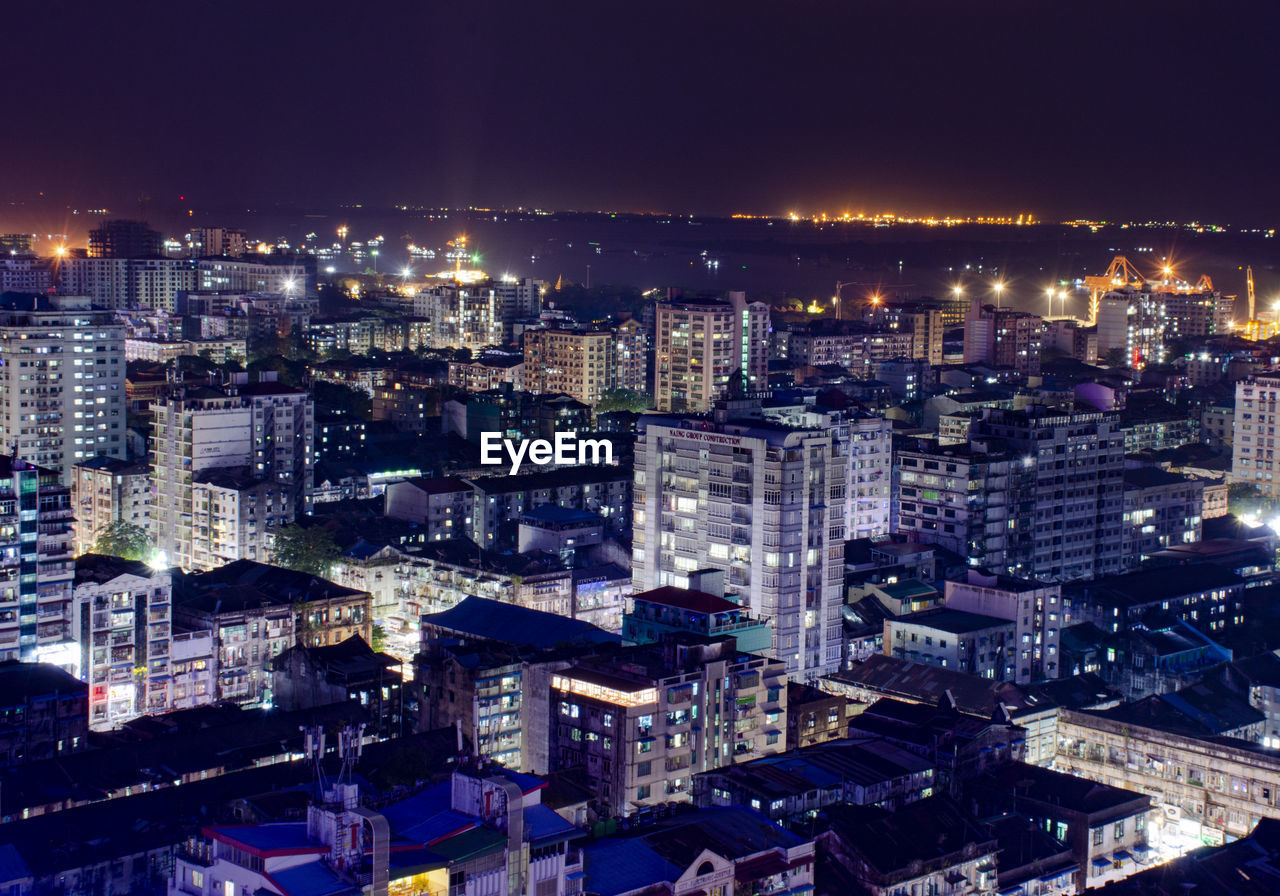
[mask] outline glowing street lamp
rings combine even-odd
[[[1000,305],[1001,297],[1005,287],[1004,283],[998,281],[993,284],[993,288],[996,298],[996,304],[998,308]]]

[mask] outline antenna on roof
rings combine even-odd
[[[338,782],[350,783],[355,763],[362,753],[365,724],[361,723],[358,727],[346,725],[340,730],[338,751],[342,761]]]
[[[300,726],[299,730],[304,732],[304,753],[307,759],[312,762],[315,782],[318,786],[320,793],[323,794],[327,789],[322,763],[325,752],[326,736],[320,724],[310,726]]]

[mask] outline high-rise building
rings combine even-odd
[[[748,302],[744,293],[731,291],[728,300],[679,298],[660,302],[656,310],[655,407],[662,412],[701,413],[710,410],[713,401],[734,387],[761,388],[767,384],[769,309],[763,302]]]
[[[896,328],[882,321],[878,327],[855,321],[839,321],[819,320],[775,334],[775,347],[778,357],[797,365],[836,365],[846,369],[859,378],[870,379],[877,363],[890,359],[912,357],[916,347],[916,335],[909,330]]]
[[[615,339],[614,356],[616,368],[615,375],[615,387],[641,393],[647,391],[647,361],[648,335],[642,323],[634,318],[620,323],[614,329]]]
[[[468,348],[474,351],[493,345],[505,344],[513,339],[513,324],[520,319],[538,318],[546,283],[531,278],[494,280],[487,278],[463,278],[459,277],[425,288],[414,297],[414,316],[431,320],[431,348]]]
[[[124,327],[106,313],[93,310],[84,297],[52,296],[48,297],[12,297],[0,310],[0,445],[24,459],[56,471],[67,483],[73,464],[100,455],[124,458],[126,450]]]
[[[895,463],[895,504],[897,529],[963,554],[970,564],[1038,581],[1060,582],[1119,572],[1126,567],[1122,534],[1124,506],[1124,442],[1116,413],[1065,413],[1040,406],[1022,410],[988,409],[971,425],[968,444],[938,447],[922,444],[898,451]]]
[[[1280,457],[1276,451],[1276,431],[1280,423],[1280,414],[1277,410],[1277,401],[1280,397],[1280,375],[1257,375],[1236,382],[1236,393],[1232,450],[1232,481],[1252,485],[1269,498],[1280,498]]]
[[[984,362],[998,366],[1011,368],[1020,374],[1031,375],[1040,373],[1044,322],[1039,316],[1026,312],[983,304],[977,298],[972,302],[964,327],[964,363]]]
[[[194,228],[187,236],[187,246],[189,254],[195,258],[218,257],[227,257],[238,258],[244,255],[246,250],[246,232],[241,229],[211,226]]]
[[[553,393],[567,394],[579,401],[592,406],[600,401],[607,390],[615,388],[617,369],[614,333],[608,330],[530,329],[524,332],[524,374],[525,388],[534,393]]]
[[[122,219],[106,220],[97,227],[90,230],[88,255],[92,258],[136,258],[161,255],[161,234],[148,226],[146,222]]]
[[[741,595],[755,616],[773,622],[773,656],[785,662],[789,676],[810,679],[837,670],[840,660],[844,543],[852,531],[862,535],[886,534],[888,505],[889,456],[885,429],[866,421],[832,418],[806,426],[761,419],[713,422],[702,419],[649,415],[639,418],[633,501],[633,587],[637,593],[665,586],[689,587],[689,573],[709,567],[726,570],[726,589]]]
[[[9,292],[44,293],[52,289],[53,277],[49,261],[33,255],[6,255],[0,256],[0,293]]]
[[[0,455],[0,558],[0,660],[13,659],[46,662],[72,669],[78,669],[78,654],[70,624],[74,565],[71,558],[72,514],[69,489],[61,483],[57,472],[10,456]]]
[[[1144,292],[1110,292],[1101,298],[1097,322],[1098,343],[1097,350],[1099,360],[1105,361],[1110,353],[1120,353],[1120,358],[1112,357],[1123,365],[1139,369],[1149,364],[1163,364],[1166,359],[1166,333],[1168,322],[1165,304],[1161,295]]]
[[[71,499],[75,515],[74,534],[74,551],[77,556],[90,552],[97,538],[113,523],[128,523],[149,532],[151,524],[151,471],[149,465],[101,455],[73,465],[71,477]]]
[[[94,306],[110,309],[152,308],[173,312],[176,308],[179,295],[197,288],[201,279],[195,263],[191,259],[155,257],[143,258],[112,257],[67,258],[58,265],[58,290],[64,294],[88,296]]]
[[[315,257],[307,255],[266,255],[252,259],[205,258],[194,262],[198,275],[198,289],[203,292],[224,293],[264,293],[289,298],[316,297],[317,291]]]
[[[203,474],[206,487],[222,482],[207,476],[214,470],[246,470],[255,479],[275,483],[288,494],[284,499],[285,513],[254,520],[256,536],[241,543],[263,544],[266,532],[292,521],[303,509],[313,482],[314,403],[308,393],[276,381],[274,373],[262,372],[254,383],[246,373],[234,374],[232,381],[221,386],[176,384],[152,406],[152,453],[156,498],[153,530],[155,545],[172,564],[188,569],[203,569],[228,559],[211,549],[213,542],[227,543],[227,538],[213,538],[214,532],[196,531],[215,515],[229,525],[230,511],[215,511],[202,502],[226,498],[221,487],[201,488],[201,506],[196,505],[195,480]],[[259,494],[250,488],[248,503],[237,501],[234,516],[238,526],[258,500]],[[279,495],[272,495],[272,507],[279,505]],[[208,542],[208,554],[199,548]],[[242,483],[234,491],[240,495]]]

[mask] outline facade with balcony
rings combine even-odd
[[[57,471],[32,465],[19,458],[0,456],[0,661],[11,659],[46,662],[79,672],[79,653],[72,627],[72,585],[74,566],[71,553],[73,512],[68,488],[60,483]]]
[[[625,648],[622,652],[579,661],[551,676],[551,759],[557,768],[584,767],[602,815],[625,815],[659,803],[691,801],[694,774],[784,751],[786,743],[787,686],[782,662],[736,651],[730,639],[712,640],[684,633],[668,635],[661,644]]]
[[[88,553],[76,559],[74,599],[82,675],[89,685],[89,719],[92,730],[111,730],[140,715],[170,712],[173,708],[173,679],[171,663],[172,611],[172,578],[169,570],[153,570],[144,563]]]

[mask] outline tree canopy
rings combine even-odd
[[[330,531],[320,526],[304,526],[293,524],[280,529],[275,535],[271,555],[272,564],[321,577],[326,577],[333,562],[341,554]]]
[[[152,545],[146,531],[137,525],[123,521],[117,521],[110,524],[100,532],[93,544],[92,549],[94,553],[120,557],[124,559],[146,561],[151,559]]]
[[[637,413],[641,413],[653,407],[653,402],[651,394],[623,388],[605,389],[595,408],[596,413],[602,413],[616,411],[629,411]]]

